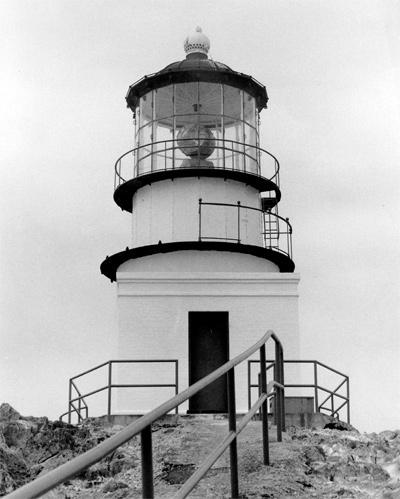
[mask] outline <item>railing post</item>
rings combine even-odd
[[[318,385],[317,368],[317,364],[314,360],[314,389],[315,407],[315,412],[319,412],[318,401]]]
[[[240,205],[241,205],[240,201],[237,201],[238,211],[238,243],[242,242],[241,241],[240,232]]]
[[[349,385],[349,379],[350,378],[346,377],[347,383],[346,382],[347,404],[347,423],[350,424],[350,402]]]
[[[250,410],[251,406],[251,365],[249,359],[247,362],[247,366],[248,384],[248,410]]]
[[[276,417],[276,426],[277,438],[278,442],[282,442],[282,431],[285,431],[285,393],[283,388],[279,387],[276,390],[275,407]],[[282,348],[276,341],[275,346],[275,362],[276,366],[275,375],[275,381],[283,386],[284,382],[283,369],[283,355]]]
[[[175,360],[175,395],[179,394],[178,393],[178,360]],[[176,406],[175,410],[175,414],[178,415],[178,407],[180,406]]]
[[[283,432],[287,431],[286,430],[286,421],[285,416],[286,418],[285,407],[285,400],[284,379],[284,366],[283,349],[281,345],[279,346],[280,358],[280,367],[281,371],[280,376],[280,383],[282,384],[281,393],[281,427]]]
[[[71,409],[72,391],[72,381],[70,378],[69,383],[69,395],[68,412],[68,423],[71,424]]]
[[[142,499],[153,499],[154,495],[153,480],[153,472],[152,449],[152,441],[151,424],[141,431],[141,450],[142,472]]]
[[[81,397],[79,394],[78,405],[78,411],[79,421],[78,420],[79,424],[83,419],[81,415],[82,408],[82,404]]]
[[[198,238],[200,242],[201,240],[201,212],[202,202],[202,198],[199,198],[199,234]]]
[[[112,376],[112,363],[113,362],[109,361],[108,366],[108,408],[107,413],[109,417],[111,414],[111,400],[112,392],[111,394]]]
[[[234,367],[227,372],[228,404],[229,428],[229,432],[236,432],[236,413],[235,390],[235,384]],[[230,444],[230,457],[231,479],[231,495],[233,499],[239,498],[238,470],[237,443],[236,436]]]
[[[282,391],[280,387],[275,387],[275,408],[277,432],[277,441],[282,442]],[[276,341],[275,346],[275,360],[274,379],[277,383],[281,383],[281,370],[280,365],[281,361],[279,344]]]
[[[269,452],[269,444],[268,423],[268,419],[267,398],[263,403],[261,407],[262,411],[262,427],[263,449],[263,459],[264,465],[270,465]],[[266,353],[265,344],[260,347],[260,366],[261,388],[261,394],[267,394],[266,369]],[[275,405],[276,407],[276,400]]]
[[[275,388],[275,393],[274,402],[275,406],[273,414],[273,424],[276,425],[277,425],[277,397],[276,395],[277,391]],[[276,381],[277,381],[278,377],[277,372],[277,367],[276,358],[273,364],[273,380]]]

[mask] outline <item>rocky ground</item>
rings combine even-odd
[[[288,428],[282,443],[276,442],[274,428],[270,432],[271,440],[270,448],[271,466],[265,467],[262,463],[262,452],[260,438],[260,423],[253,420],[239,438],[240,490],[243,498],[369,498],[400,498],[400,431],[386,431],[379,434],[361,434],[355,430]],[[0,406],[0,495],[4,495],[73,457],[87,450],[116,432],[119,428],[107,428],[97,420],[90,420],[79,426],[50,421],[46,418],[23,417],[6,403]],[[209,417],[160,421],[153,429],[155,497],[171,498],[227,430],[227,420]],[[47,498],[140,498],[140,445],[137,437],[111,455],[73,479],[47,494]],[[197,498],[229,498],[229,457],[224,455],[213,467],[190,496]]]

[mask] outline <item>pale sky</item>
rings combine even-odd
[[[350,375],[353,424],[361,430],[374,431],[400,427],[399,259],[400,67],[400,3],[395,0],[303,0],[142,1],[124,0],[4,0],[0,2],[1,54],[1,89],[0,153],[2,168],[1,197],[1,281],[0,402],[7,401],[24,415],[45,415],[55,419],[67,406],[67,378],[115,356],[116,314],[116,289],[98,270],[105,256],[122,250],[130,243],[130,217],[113,203],[113,166],[117,156],[134,147],[132,117],[123,100],[129,85],[143,76],[184,58],[183,39],[199,24],[211,40],[211,57],[266,84],[270,107],[262,112],[261,145],[280,159],[282,198],[280,214],[289,217],[294,227],[293,242],[296,271],[300,273],[300,326],[303,358],[315,358]]]

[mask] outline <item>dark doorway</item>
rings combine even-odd
[[[191,385],[216,369],[229,360],[229,312],[189,312],[189,384]],[[222,376],[210,385],[199,392],[189,400],[189,413],[227,413],[227,389],[226,376]]]

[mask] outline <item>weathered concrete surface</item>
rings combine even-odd
[[[276,442],[274,427],[271,431],[271,467],[263,466],[259,422],[253,421],[239,438],[240,490],[243,498],[287,498],[292,497],[339,498],[400,498],[400,431],[389,431],[378,434],[360,434],[356,430],[308,429],[289,428],[282,443]],[[118,426],[104,427],[99,421],[89,420],[79,427],[50,421],[45,418],[24,418],[4,404],[0,408],[0,489],[2,495],[93,446],[118,430]],[[227,432],[227,420],[207,416],[164,420],[153,426],[154,468],[156,497],[171,497]],[[79,476],[46,495],[47,498],[140,498],[140,443],[137,437],[114,453]],[[227,453],[213,467],[191,496],[198,498],[229,498],[229,458]]]

